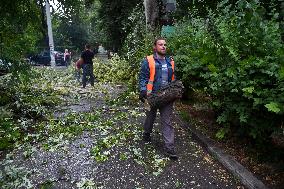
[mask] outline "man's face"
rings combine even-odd
[[[159,55],[166,55],[166,41],[164,40],[158,40],[156,43],[156,45],[154,47],[156,51]]]

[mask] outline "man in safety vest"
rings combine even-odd
[[[159,37],[154,42],[154,54],[146,57],[142,62],[139,78],[140,93],[139,97],[142,102],[144,102],[148,95],[158,90],[163,86],[167,84],[175,79],[174,72],[174,62],[172,58],[166,57],[166,39]],[[173,109],[173,101],[165,106],[156,108],[151,107],[150,111],[146,111],[146,119],[144,123],[144,127],[143,140],[147,142],[151,142],[151,135],[153,127],[154,122],[156,117],[157,110],[158,108],[161,116],[162,132],[165,144],[165,151],[167,155],[171,158],[177,158],[177,156],[174,147],[174,129],[172,125],[171,120]]]

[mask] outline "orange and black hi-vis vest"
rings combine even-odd
[[[150,71],[150,77],[148,81],[147,88],[147,94],[150,94],[152,92],[153,88],[154,79],[155,73],[155,61],[153,55],[148,56],[146,57],[147,59]],[[171,63],[170,61],[172,68],[173,72],[172,77],[172,82],[175,79],[174,74],[174,61],[172,57],[171,59]]]

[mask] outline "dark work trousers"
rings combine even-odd
[[[91,64],[84,64],[82,65],[83,69],[83,73],[82,80],[83,87],[86,87],[87,80],[87,76],[89,76],[89,80],[92,86],[94,86],[94,80],[93,65]]]
[[[161,121],[163,138],[164,139],[165,147],[168,149],[173,149],[174,147],[174,129],[171,122],[173,111],[173,103],[166,104],[168,105],[158,108],[160,113],[160,117]],[[146,111],[146,118],[144,124],[144,132],[149,134],[152,133],[153,126],[156,116],[157,112],[157,108],[151,108],[151,110],[150,111]]]
[[[68,57],[65,61],[65,66],[67,66],[68,67],[71,63],[71,59],[69,58]]]

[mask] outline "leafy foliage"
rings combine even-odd
[[[5,72],[9,71],[10,66],[6,65],[17,63],[29,52],[34,51],[34,47],[38,39],[41,35],[39,31],[40,31],[40,10],[35,1],[22,1],[22,0],[14,2],[5,0],[0,2],[0,62],[0,70]],[[18,68],[15,65],[14,68]]]
[[[104,61],[104,62],[97,59],[94,62],[94,72],[96,76],[96,77],[99,81],[108,82],[117,82],[115,83],[127,82],[129,78],[129,76],[130,75],[126,74],[131,72],[131,68],[126,60],[120,57],[116,54],[107,62]]]
[[[249,136],[259,142],[267,140],[273,130],[280,126],[283,121],[284,105],[283,59],[283,41],[281,41],[281,32],[277,18],[278,14],[274,12],[274,16],[270,19],[267,19],[265,9],[256,1],[249,2],[241,0],[237,2],[235,9],[224,1],[218,4],[219,16],[211,13],[208,19],[195,17],[188,21],[179,24],[176,28],[176,33],[170,41],[171,47],[174,51],[177,64],[177,72],[188,88],[197,89],[203,89],[206,93],[212,97],[212,103],[219,116],[217,122],[225,126],[217,135],[223,137],[228,132],[228,125],[232,128],[237,128],[238,133],[242,133]]]
[[[107,37],[108,41],[106,45],[109,48],[113,49],[114,51],[118,51],[121,47],[128,32],[127,30],[123,30],[124,24],[127,20],[134,7],[136,6],[139,1],[137,0],[100,0],[101,6],[99,10],[99,18],[101,19],[100,26],[101,29],[106,32],[105,34]]]
[[[58,91],[55,91],[52,79],[56,80],[55,74],[51,77],[52,73],[51,70],[47,70],[43,69],[42,70],[32,69],[28,73],[16,72],[19,74],[15,78],[13,74],[7,75],[0,80],[1,97],[0,100],[0,140],[1,144],[0,148],[1,150],[6,149],[12,147],[14,143],[18,142],[23,140],[25,136],[34,131],[38,129],[33,126],[33,121],[40,120],[44,119],[50,112],[50,108],[54,107],[61,102],[61,100],[58,95],[62,92]]]
[[[128,18],[128,21],[124,23],[125,30],[130,30],[124,42],[123,47],[121,51],[122,56],[115,55],[108,63],[103,63],[95,60],[94,69],[95,74],[96,72],[97,79],[101,81],[116,82],[120,82],[127,83],[131,91],[136,91],[137,87],[137,83],[138,73],[140,68],[140,64],[142,60],[146,55],[151,53],[152,43],[153,36],[145,34],[146,29],[145,26],[145,16],[143,10],[143,3],[139,3],[133,10]]]
[[[101,6],[99,0],[93,1],[84,1],[87,3],[83,4],[81,1],[71,1],[73,2],[65,1],[61,1],[60,6],[63,10],[54,12],[52,20],[53,26],[54,37],[55,47],[63,51],[65,47],[74,51],[78,51],[83,48],[86,43],[93,44],[100,42],[104,42],[104,36],[100,30],[98,29],[100,21],[98,17],[98,11]]]
[[[138,80],[137,82],[138,75],[140,68],[141,63],[143,59],[146,56],[152,53],[153,39],[155,34],[147,33],[146,32],[145,18],[143,4],[139,3],[133,10],[128,19],[124,27],[129,28],[129,32],[124,42],[121,52],[127,61],[129,65],[130,68],[131,66],[131,72],[127,73],[130,77],[130,86],[133,91],[137,90],[137,86]]]

